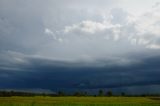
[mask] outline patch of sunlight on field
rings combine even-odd
[[[0,97],[0,106],[160,106],[160,99],[158,98],[140,97]]]

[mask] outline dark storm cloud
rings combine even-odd
[[[31,88],[54,89],[64,88],[85,89],[110,88],[120,88],[129,87],[126,89],[138,89],[137,86],[154,86],[155,90],[159,84],[160,86],[159,70],[160,66],[159,45],[160,40],[159,33],[159,7],[158,3],[154,7],[150,9],[150,12],[143,11],[141,15],[134,16],[131,12],[129,7],[132,5],[132,2],[127,2],[119,0],[119,2],[112,0],[39,0],[1,0],[0,3],[0,80],[1,88]],[[147,5],[150,5],[150,1],[148,0]],[[128,7],[123,6],[127,3]]]
[[[103,88],[103,89],[107,88],[111,89],[120,88],[130,87],[128,89],[132,87],[134,88],[135,87],[139,86],[139,87],[156,85],[160,85],[160,78],[159,80],[160,73],[159,69],[160,67],[159,62],[160,64],[160,58],[159,56],[157,57],[152,57],[143,59],[143,63],[125,66],[114,65],[99,67],[93,67],[93,65],[81,66],[81,62],[73,63],[64,62],[32,57],[25,57],[25,64],[24,62],[20,64],[21,63],[15,62],[11,64],[12,63],[4,64],[8,67],[6,68],[2,67],[2,65],[1,64],[0,68],[1,76],[0,74],[1,82],[1,87],[4,88],[32,88],[53,89],[64,89],[62,88],[69,89],[96,89]],[[16,67],[18,67],[17,71]]]

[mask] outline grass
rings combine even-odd
[[[0,97],[0,106],[160,106],[160,98],[141,97],[140,97]]]

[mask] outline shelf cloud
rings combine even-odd
[[[1,0],[0,4],[0,78],[1,87],[4,88],[43,88],[42,86],[47,86],[43,89],[55,89],[53,86],[57,88],[80,88],[84,89],[91,88],[120,88],[125,87],[130,90],[132,86],[136,90],[138,86],[154,86],[156,88],[160,83],[159,74],[160,76],[159,68],[160,54],[159,56],[160,48],[160,5],[159,0],[136,0],[132,1],[124,0],[80,0],[82,1],[74,0],[45,0],[47,1],[39,0],[11,0]],[[72,79],[73,75],[75,79]],[[31,85],[30,82],[34,82]]]

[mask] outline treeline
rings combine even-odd
[[[96,91],[96,95],[94,91],[94,94],[90,93],[89,93],[86,91],[78,91],[71,93],[73,94],[68,94],[63,91],[61,91],[57,92],[57,95],[55,96],[61,96],[59,97],[64,96],[75,96],[79,97],[83,96],[82,97],[87,96],[102,97],[106,97],[104,96],[109,97],[115,96],[115,97],[119,96],[124,97],[142,97],[151,96],[156,97],[154,96],[159,97],[160,97],[160,94],[148,94],[150,93],[146,94],[134,94],[136,95],[132,94],[128,94],[124,92],[118,93],[120,94],[115,93],[110,90],[107,91],[103,90],[100,89],[97,93]]]
[[[58,97],[71,96],[75,96],[79,97],[84,96],[82,97],[87,96],[102,97],[106,97],[104,96],[109,97],[115,96],[130,97],[141,97],[152,96],[156,96],[160,97],[160,94],[149,94],[133,95],[127,94],[124,92],[119,93],[121,94],[115,94],[111,91],[107,91],[99,90],[96,95],[94,94],[89,94],[89,93],[85,91],[83,92],[84,91],[79,91],[75,92],[72,94],[68,94],[63,91],[60,91],[56,93],[40,93],[28,92],[22,91],[24,92],[20,91],[0,91],[0,97],[6,97],[19,96],[26,97],[41,96],[45,96]]]
[[[48,93],[50,94],[44,93],[37,93],[29,92],[15,91],[0,91],[0,97],[5,97],[18,96],[28,97],[37,96],[58,96],[56,94]]]
[[[148,96],[153,97],[151,96],[156,97],[160,97],[160,94],[149,94],[151,93],[145,94],[128,94],[124,92],[118,93],[120,94],[115,94],[110,90],[106,92],[102,90],[99,90],[98,95],[94,95],[97,96],[108,96],[109,97],[114,96],[118,97],[116,96],[129,97],[147,97]]]

